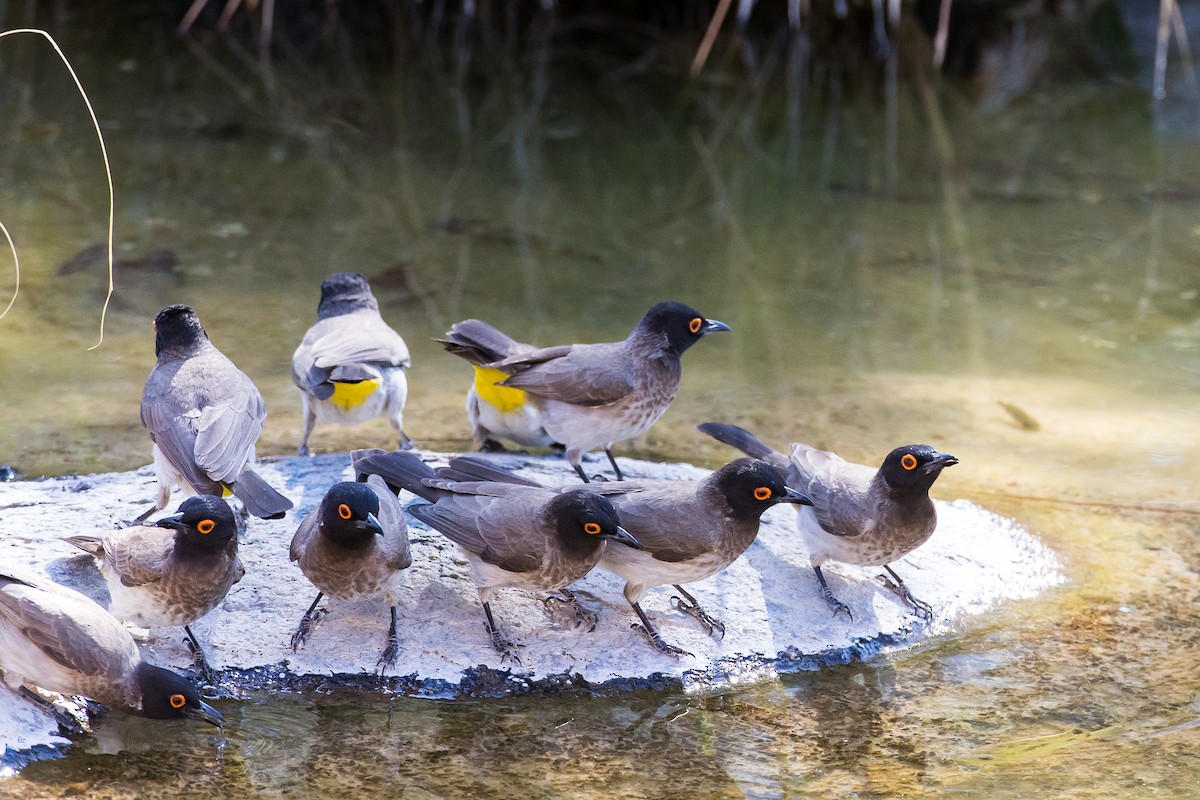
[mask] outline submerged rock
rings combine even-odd
[[[372,671],[385,644],[389,615],[383,600],[346,603],[325,599],[326,613],[303,648],[293,654],[287,642],[317,592],[288,558],[288,545],[297,524],[333,482],[352,478],[346,454],[264,461],[258,472],[297,504],[285,520],[250,520],[239,545],[247,573],[218,608],[194,625],[213,667],[223,671],[220,689],[234,696],[247,689],[313,690],[336,685],[354,685],[425,696],[474,697],[539,692],[611,693],[636,688],[729,686],[788,672],[853,661],[946,632],[969,616],[983,613],[1003,601],[1030,597],[1064,579],[1056,556],[1024,528],[968,502],[938,503],[939,525],[931,540],[895,566],[914,594],[932,605],[936,617],[928,625],[874,579],[878,570],[830,563],[824,568],[836,595],[852,609],[855,617],[833,616],[821,597],[790,507],[768,510],[756,543],[724,573],[688,587],[706,610],[726,623],[725,639],[711,638],[695,620],[671,607],[672,587],[651,589],[641,603],[666,640],[695,655],[676,658],[657,652],[631,624],[635,619],[617,577],[597,569],[571,588],[600,619],[594,632],[573,624],[529,592],[501,590],[492,605],[499,625],[520,647],[521,664],[502,663],[486,633],[477,595],[458,547],[409,517],[413,559],[399,605],[400,655],[393,674],[381,677]],[[107,590],[92,560],[62,540],[65,536],[100,532],[152,505],[156,485],[151,467],[132,472],[0,484],[0,565],[22,564],[107,604]],[[0,685],[0,743],[12,754],[63,741],[51,720]],[[143,651],[149,661],[186,671],[192,662],[180,629],[155,628]],[[574,484],[576,479],[560,457],[493,456],[500,464],[547,483]],[[698,478],[708,471],[683,464],[664,464],[622,459],[622,468],[630,478]],[[183,499],[174,494],[170,511]]]

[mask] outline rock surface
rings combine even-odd
[[[916,596],[931,604],[937,616],[927,625],[873,579],[878,571],[828,563],[824,569],[837,596],[853,609],[855,618],[833,617],[821,598],[790,508],[778,507],[765,514],[758,541],[725,572],[689,587],[707,611],[727,624],[723,641],[709,636],[696,621],[671,607],[672,588],[651,589],[641,603],[665,639],[695,655],[675,658],[659,653],[630,624],[634,619],[616,577],[597,569],[573,586],[583,603],[600,615],[595,631],[580,630],[531,593],[503,589],[492,604],[498,623],[520,645],[521,664],[502,663],[485,633],[478,597],[456,546],[409,517],[413,555],[398,613],[403,647],[393,677],[380,681],[372,673],[384,644],[389,616],[383,601],[349,604],[326,600],[329,611],[299,653],[289,650],[288,639],[317,592],[288,558],[288,546],[297,523],[336,480],[353,479],[345,453],[264,461],[258,472],[295,501],[297,509],[282,521],[251,520],[239,543],[247,574],[217,609],[193,625],[214,667],[225,671],[221,688],[234,694],[246,688],[299,687],[320,680],[350,681],[416,694],[464,696],[571,687],[606,692],[637,686],[705,687],[848,661],[946,632],[968,616],[982,613],[1006,600],[1030,597],[1064,579],[1057,558],[1028,530],[968,502],[938,503],[939,527],[929,542],[895,565]],[[108,594],[92,559],[61,540],[66,535],[94,533],[136,516],[152,504],[156,484],[149,467],[133,472],[0,484],[0,565],[23,564],[106,603]],[[51,719],[0,685],[0,749],[12,754],[64,742]],[[497,462],[548,484],[574,483],[574,476],[560,458],[502,455]],[[186,670],[191,661],[178,629],[158,628],[143,649],[150,661]],[[627,477],[697,478],[708,471],[682,464],[663,464],[621,459]],[[183,498],[176,492],[168,509],[172,512]]]

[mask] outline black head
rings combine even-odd
[[[736,516],[756,519],[769,508],[781,502],[805,505],[813,505],[808,497],[786,486],[784,475],[776,468],[761,459],[741,458],[727,464],[715,472],[709,480],[721,493]]]
[[[665,337],[668,343],[668,349],[679,356],[701,338],[710,333],[730,330],[729,326],[721,322],[704,318],[699,312],[684,304],[672,301],[664,301],[652,306],[639,323],[635,332],[639,332]]]
[[[888,486],[896,491],[926,493],[936,480],[944,468],[958,463],[958,459],[951,455],[940,453],[929,445],[918,444],[899,447],[890,452],[879,469],[879,474]]]
[[[353,482],[340,482],[330,488],[322,500],[320,523],[322,534],[330,537],[345,545],[365,545],[384,532],[377,516],[380,511],[379,497],[367,483]]]
[[[558,532],[561,542],[571,551],[583,554],[595,552],[604,540],[612,540],[640,549],[638,542],[620,526],[617,512],[609,499],[583,488],[563,492],[555,496],[548,505],[546,513]]]
[[[165,720],[191,718],[203,720],[223,729],[224,719],[220,713],[203,701],[192,683],[174,672],[141,662],[134,671],[134,680],[141,695],[141,714],[148,718]]]
[[[187,305],[175,304],[162,309],[157,315],[153,323],[156,335],[156,357],[166,351],[186,353],[194,349],[197,344],[208,339],[196,313]]]
[[[236,520],[231,508],[223,499],[209,495],[196,495],[185,500],[174,515],[162,518],[155,522],[155,526],[176,529],[176,544],[207,550],[221,550],[238,537]]]
[[[366,309],[378,311],[379,307],[365,276],[356,272],[339,272],[329,275],[321,284],[321,297],[318,308],[318,319],[324,319]]]

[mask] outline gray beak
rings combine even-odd
[[[183,513],[178,513],[160,519],[153,523],[156,527],[171,528],[178,530],[182,530],[187,527],[183,522]]]
[[[183,712],[188,717],[201,720],[209,723],[223,730],[225,721],[222,715],[213,707],[201,701],[199,708],[189,708]]]
[[[940,454],[937,458],[927,464],[924,468],[925,473],[935,473],[946,467],[952,466],[960,462],[955,456],[948,454]]]
[[[366,524],[375,531],[376,535],[384,536],[384,531],[380,522],[374,514],[368,513],[366,520]]]
[[[814,505],[809,497],[788,487],[785,487],[785,496],[777,498],[777,502],[784,503],[791,503],[799,505],[806,505],[810,506]]]
[[[708,320],[701,329],[701,335],[706,335],[711,333],[727,331],[731,330],[730,326],[722,322],[715,320]]]
[[[612,540],[633,548],[639,550],[643,549],[638,541],[630,534],[619,526],[614,534],[600,534],[603,538]]]

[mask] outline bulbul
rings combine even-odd
[[[468,319],[455,324],[440,342],[448,352],[459,356],[473,365],[474,379],[467,392],[466,411],[474,439],[484,451],[504,450],[498,439],[505,439],[526,447],[547,447],[556,443],[544,427],[538,407],[523,390],[498,385],[509,377],[508,373],[486,366],[491,363],[535,351],[535,346],[516,341],[487,323],[476,319]]]
[[[400,448],[407,449],[413,445],[403,429],[403,414],[408,388],[405,370],[412,365],[408,348],[402,337],[381,319],[378,303],[365,277],[355,271],[330,274],[322,283],[316,323],[308,330],[292,358],[292,379],[301,392],[304,417],[304,428],[298,450],[299,455],[309,454],[307,442],[316,422],[359,423],[384,415],[400,436]]]
[[[687,305],[668,301],[653,306],[623,342],[563,345],[514,355],[485,365],[511,376],[498,386],[526,391],[540,411],[545,429],[552,438],[566,446],[567,459],[584,481],[589,481],[580,464],[583,453],[603,446],[618,480],[623,477],[610,449],[615,442],[635,437],[649,428],[666,410],[678,392],[681,373],[680,357],[690,346],[709,333],[731,330],[725,323],[706,319]]]
[[[396,497],[381,478],[373,475],[364,482],[340,482],[331,487],[317,506],[301,522],[290,544],[290,559],[298,564],[304,575],[319,591],[290,642],[293,652],[305,642],[319,617],[317,606],[326,594],[344,602],[381,596],[390,608],[390,624],[386,645],[376,665],[381,672],[393,666],[398,655],[397,608],[401,571],[410,566],[412,560],[404,515]]]
[[[583,489],[548,489],[530,482],[462,481],[440,477],[415,454],[374,450],[352,452],[352,463],[357,473],[379,475],[391,486],[405,488],[427,502],[407,506],[407,511],[457,544],[463,552],[483,607],[488,635],[502,658],[520,663],[514,644],[502,635],[493,618],[490,603],[497,589],[510,586],[524,589],[550,591],[562,590],[581,618],[589,616],[565,587],[582,577],[599,562],[606,541],[618,542],[618,546],[637,546],[637,541],[621,528],[611,502],[605,496]]]
[[[0,573],[0,668],[9,687],[44,705],[49,705],[27,687],[35,686],[65,695],[83,695],[114,708],[122,708],[153,719],[196,718],[223,728],[224,721],[220,713],[203,701],[192,684],[177,673],[144,662],[131,635],[118,620],[86,596],[44,579],[6,569]]]
[[[891,580],[881,575],[883,584],[913,606],[917,613],[929,621],[933,616],[932,607],[914,597],[889,564],[914,550],[930,538],[936,526],[936,508],[927,493],[943,469],[958,463],[958,459],[924,444],[904,445],[891,451],[878,469],[845,461],[836,454],[793,442],[790,458],[772,449],[741,427],[718,423],[704,423],[699,430],[750,455],[768,461],[783,472],[789,485],[808,495],[813,505],[798,508],[798,527],[805,540],[812,565],[825,600],[833,607],[835,615],[843,611],[852,617],[850,609],[833,595],[820,568],[828,560],[864,566],[883,566]]]
[[[216,678],[190,625],[216,607],[246,572],[238,556],[237,526],[233,512],[224,500],[208,495],[197,495],[185,500],[176,514],[160,519],[152,526],[133,526],[109,532],[100,537],[79,536],[67,537],[66,541],[93,555],[106,578],[111,600],[109,611],[121,621],[141,626],[182,626],[203,680],[212,683]]]
[[[270,519],[281,518],[293,503],[268,485],[250,466],[255,456],[255,446],[266,416],[264,400],[252,381],[210,342],[194,310],[184,305],[172,305],[161,310],[155,319],[157,363],[145,382],[141,403],[141,418],[154,443],[153,453],[158,485],[156,505],[138,517],[139,521],[167,506],[173,486],[177,486],[187,494],[236,495],[251,515]]]
[[[704,580],[729,566],[753,543],[758,534],[761,514],[778,503],[811,505],[809,498],[787,486],[780,470],[759,459],[742,458],[731,462],[701,480],[637,480],[602,484],[606,490],[628,490],[610,497],[623,527],[640,542],[641,550],[624,547],[606,547],[599,566],[626,580],[624,595],[641,621],[641,627],[658,650],[677,656],[686,652],[663,641],[638,603],[647,589],[671,583],[682,597],[672,597],[673,606],[701,621],[711,635],[716,629],[723,638],[725,625],[707,614],[680,584]]]

